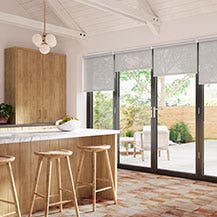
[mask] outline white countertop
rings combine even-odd
[[[26,142],[39,141],[48,140],[63,139],[72,138],[85,137],[94,136],[109,135],[118,134],[121,132],[118,130],[108,130],[94,129],[80,128],[76,130],[71,132],[63,132],[57,129],[51,129],[28,131],[10,131],[0,132],[0,144],[19,143]]]

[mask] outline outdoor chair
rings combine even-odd
[[[134,133],[134,151],[133,153],[135,158],[138,149],[141,154],[142,161],[144,161],[144,151],[150,151],[151,149],[151,127],[149,126],[144,126],[143,129],[143,131],[138,131]],[[169,131],[167,127],[165,126],[158,126],[158,155],[160,158],[161,154],[161,150],[163,150],[167,151],[167,160],[170,160],[169,143]]]

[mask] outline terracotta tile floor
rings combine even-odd
[[[217,184],[171,177],[123,170],[118,170],[118,205],[115,206],[112,201],[100,201],[97,205],[97,211],[94,213],[90,212],[91,210],[90,199],[83,200],[80,206],[81,217],[160,217],[170,217],[179,216],[190,217],[194,216],[196,217],[217,216]],[[52,217],[63,216],[70,216],[74,215],[74,208],[66,208],[62,214],[56,213],[51,214]],[[36,213],[35,216],[43,216],[43,213]]]

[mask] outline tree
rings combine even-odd
[[[124,99],[125,103],[128,104],[139,103],[143,105],[147,105],[150,104],[151,98],[151,75],[150,70],[140,70],[136,71],[131,71],[121,72],[120,75],[120,81],[123,82],[131,82],[131,84],[134,84],[129,91],[129,93],[125,94]],[[165,76],[159,76],[158,82],[158,86],[160,91],[158,93],[158,98],[159,106],[164,107],[170,99],[179,98],[182,94],[186,94],[187,89],[190,85],[190,79],[194,77],[194,74],[188,74],[181,77],[183,78],[178,78],[172,81],[172,83],[168,84],[165,83]]]
[[[137,71],[131,71],[121,72],[120,75],[121,94],[120,99],[120,103],[121,125],[120,123],[121,130],[124,134],[129,131],[141,130],[144,125],[150,125],[151,109],[151,70],[139,70]],[[166,82],[165,76],[158,76],[158,107],[165,107],[168,103],[172,102],[174,105],[182,99],[183,94],[186,94],[187,90],[191,83],[191,79],[194,75],[189,74],[183,76],[180,78],[174,79],[170,82]]]
[[[93,114],[93,120],[94,128],[101,129],[112,129],[113,127],[113,112],[112,99],[109,94],[110,93],[102,92],[96,92],[94,97]]]
[[[138,70],[136,71],[128,71],[120,73],[120,87],[121,91],[120,102],[120,117],[121,121],[120,126],[122,134],[124,134],[129,131],[141,130],[144,125],[150,125],[151,109],[151,70]],[[173,101],[173,104],[177,99],[177,103],[182,98],[183,94],[186,94],[187,90],[190,85],[191,81],[190,80],[194,75],[189,74],[182,76],[181,80],[180,78],[175,79],[168,83],[166,81],[164,76],[159,77],[158,82],[158,98],[159,106],[167,106],[168,102]],[[113,125],[113,104],[111,92],[95,92],[94,95],[94,128],[104,128],[111,129]]]

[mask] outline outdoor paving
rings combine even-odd
[[[162,150],[161,153],[161,157],[158,158],[158,168],[170,170],[175,171],[194,173],[195,173],[195,143],[186,143],[184,144],[176,144],[169,146],[170,154],[170,159],[169,161],[167,160],[166,151]],[[205,150],[204,148],[205,156],[205,161],[204,170],[206,175],[217,176],[217,140],[206,140],[205,143]],[[150,151],[145,151],[145,160],[146,161],[142,162],[140,153],[139,155],[138,153],[135,159],[132,154],[126,155],[121,155],[120,158],[120,162],[124,164],[134,165],[141,166],[150,167]],[[124,147],[120,150],[125,151]]]
[[[83,199],[80,204],[81,217],[176,217],[217,217],[217,184],[186,179],[152,174],[131,171],[123,170],[118,170],[118,205],[114,205],[112,201],[106,201],[98,200],[97,209],[95,213],[91,212],[90,199]],[[56,212],[50,215],[51,217],[64,216],[74,216],[74,208],[66,208],[62,214]],[[36,214],[33,216],[43,216],[42,212]]]

